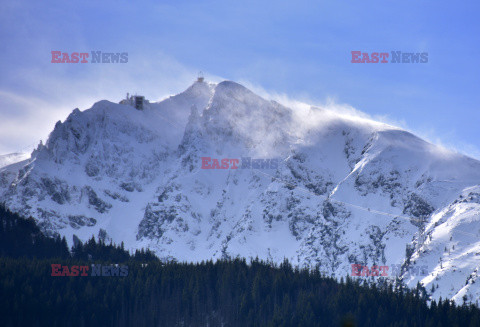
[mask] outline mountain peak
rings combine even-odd
[[[226,88],[224,89],[236,90],[234,89],[252,92],[242,85],[236,82],[229,80],[225,80],[217,84],[217,88],[221,89]]]

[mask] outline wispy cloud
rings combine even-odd
[[[65,119],[74,108],[84,110],[91,107],[95,102],[104,99],[117,102],[125,97],[126,92],[142,94],[152,101],[157,101],[165,96],[183,91],[196,77],[195,69],[188,68],[179,63],[174,59],[164,54],[158,52],[152,55],[131,56],[129,63],[121,65],[94,64],[84,64],[85,69],[89,70],[89,74],[79,74],[74,79],[70,75],[59,72],[49,72],[32,69],[30,73],[21,77],[22,89],[17,89],[13,87],[0,89],[0,153],[16,152],[26,147],[31,148],[32,143],[38,143],[40,139],[45,140],[53,128],[56,121]],[[158,60],[151,60],[152,56]]]
[[[301,99],[296,99],[286,94],[268,90],[259,85],[246,80],[240,82],[258,94],[266,99],[274,100],[288,107],[298,111],[303,111],[305,116],[312,106],[332,111],[340,115],[349,117],[353,119],[359,119],[382,123],[396,128],[400,128],[408,131],[435,145],[450,151],[463,154],[471,157],[480,160],[480,150],[475,144],[466,142],[459,139],[457,135],[452,131],[439,131],[432,128],[411,128],[405,118],[392,117],[391,115],[371,115],[355,108],[348,104],[340,102],[337,97],[328,97],[322,101],[305,94],[301,95]]]

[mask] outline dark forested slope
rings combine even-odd
[[[196,264],[159,261],[150,251],[138,251],[131,255],[121,247],[92,240],[84,244],[79,243],[69,251],[65,240],[45,238],[32,219],[27,220],[0,208],[0,326],[343,326],[480,326],[480,310],[472,306],[454,306],[448,301],[433,302],[427,306],[426,293],[421,287],[415,290],[395,289],[390,286],[363,286],[356,280],[339,281],[323,276],[318,271],[296,270],[286,262],[278,266],[256,260],[248,263],[241,259]],[[68,274],[73,276],[52,276],[52,265],[56,265],[55,274]],[[85,277],[78,273],[78,267],[85,267]],[[122,275],[115,267],[124,268]],[[99,266],[108,268],[103,272]]]

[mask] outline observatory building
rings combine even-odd
[[[144,106],[147,101],[144,96],[136,95],[130,96],[128,92],[126,98],[120,101],[119,103],[121,104],[128,105],[132,106],[138,110],[144,110]]]

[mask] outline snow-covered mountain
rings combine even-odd
[[[0,199],[12,210],[35,218],[46,233],[65,235],[70,242],[74,234],[83,241],[92,236],[124,243],[130,249],[149,247],[161,257],[192,261],[228,257],[258,257],[278,262],[286,258],[300,266],[319,266],[323,272],[340,277],[352,274],[352,264],[389,266],[390,278],[396,264],[403,280],[412,287],[420,280],[432,295],[476,302],[480,295],[480,283],[475,284],[480,268],[480,162],[433,145],[402,129],[366,119],[341,114],[322,108],[290,108],[262,98],[237,83],[226,81],[216,84],[197,81],[184,92],[156,103],[145,102],[142,110],[137,110],[129,99],[118,104],[103,100],[84,112],[75,109],[64,122],[58,122],[45,145],[40,145],[27,161],[0,168]],[[229,169],[202,169],[202,164],[213,168],[215,160]],[[231,168],[238,158],[238,169]]]

